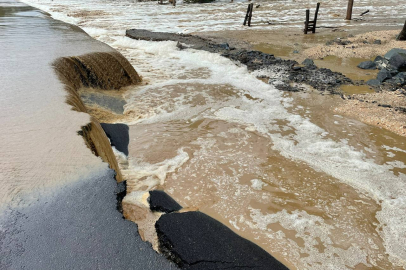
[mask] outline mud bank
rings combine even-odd
[[[205,38],[191,35],[186,35],[171,33],[152,32],[147,30],[131,29],[126,31],[126,36],[135,39],[154,41],[164,41],[168,40],[178,42],[178,49],[184,49],[189,48],[211,52],[218,53],[225,57],[247,66],[248,70],[256,72],[257,76],[270,81],[277,89],[288,91],[301,91],[300,87],[294,85],[292,83],[307,84],[318,90],[333,93],[338,93],[339,86],[346,84],[352,84],[351,80],[342,74],[323,68],[318,68],[314,65],[299,65],[299,63],[293,60],[284,60],[271,54],[267,54],[259,51],[255,51],[231,47],[226,43],[220,44]]]

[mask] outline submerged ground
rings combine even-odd
[[[78,25],[91,36],[108,44],[123,54],[143,77],[143,84],[131,86],[112,95],[100,91],[82,89],[82,98],[87,99],[88,112],[103,122],[129,124],[130,143],[128,157],[116,152],[129,193],[158,188],[163,189],[170,194],[184,207],[196,208],[223,222],[237,233],[255,242],[292,269],[401,269],[406,267],[404,213],[406,206],[406,146],[403,137],[339,114],[334,110],[341,97],[333,95],[323,95],[305,85],[299,86],[308,90],[297,93],[286,93],[257,78],[262,72],[249,72],[245,65],[213,53],[183,48],[170,41],[157,42],[136,40],[125,37],[125,29],[140,28],[158,31],[195,33],[218,40],[234,42],[233,46],[252,48],[294,58],[295,45],[303,58],[301,45],[309,39],[317,45],[339,35],[329,30],[321,35],[304,37],[301,32],[303,9],[316,3],[286,1],[260,2],[252,34],[240,27],[246,6],[244,2],[170,6],[127,1],[64,1],[27,1],[48,12],[55,18]],[[94,231],[72,230],[71,236],[89,244],[88,238],[109,231],[109,242],[123,244],[124,251],[115,262],[101,256],[100,268],[111,266],[148,265],[152,270],[172,267],[134,236],[134,243],[124,234],[113,234],[131,227],[131,223],[120,219],[119,213],[101,212],[104,205],[113,211],[115,198],[98,181],[108,179],[114,182],[111,171],[85,148],[82,139],[76,135],[77,128],[87,123],[90,117],[69,110],[69,106],[64,104],[64,92],[48,64],[56,57],[77,55],[95,50],[105,51],[110,49],[89,38],[76,27],[49,20],[46,15],[13,2],[4,2],[12,9],[2,17],[8,33],[4,42],[8,57],[2,59],[9,88],[5,89],[2,112],[11,130],[3,135],[4,148],[15,145],[9,152],[12,158],[2,155],[2,181],[5,185],[3,204],[14,203],[5,213],[15,217],[21,212],[28,216],[28,224],[51,220],[50,224],[70,223],[83,213],[83,224],[94,226]],[[371,8],[371,18],[355,23],[347,23],[340,20],[345,4],[327,1],[322,3],[321,21],[323,26],[341,26],[345,34],[399,28],[406,12],[404,8],[392,8],[399,2],[360,1],[355,10],[358,14]],[[71,207],[61,214],[43,210],[55,202]],[[20,80],[29,76],[30,80],[40,85],[41,95],[30,90],[32,85]],[[102,243],[94,243],[94,253],[115,250]],[[140,245],[144,259],[136,262],[133,250],[139,248],[131,245]],[[274,48],[285,38],[292,46],[279,51]],[[79,205],[59,192],[80,196]],[[33,242],[23,247],[28,255],[38,238],[29,237]],[[110,224],[102,221],[111,216],[117,228],[110,232]],[[51,226],[46,232],[56,238],[60,230]],[[7,255],[9,266],[17,263],[13,253]],[[33,234],[44,225],[31,229],[25,227],[21,230]],[[274,27],[287,33],[276,35]],[[10,16],[17,22],[7,26]],[[90,188],[95,197],[86,197]],[[81,256],[80,248],[71,257]],[[28,46],[26,42],[27,35],[32,36]],[[63,49],[57,52],[43,47]],[[56,256],[51,260],[56,264],[60,258]],[[15,238],[24,237],[16,231]],[[89,263],[77,259],[74,263]],[[31,22],[40,22],[40,27]],[[396,19],[387,20],[389,15]]]

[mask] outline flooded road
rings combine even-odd
[[[130,125],[129,157],[120,154],[123,176],[127,181],[129,192],[133,191],[163,188],[185,207],[195,207],[221,221],[239,234],[256,243],[292,269],[406,269],[406,219],[406,146],[404,138],[333,113],[333,108],[337,97],[320,95],[311,91],[298,94],[287,94],[258,79],[243,66],[215,54],[187,49],[179,50],[174,42],[154,42],[133,40],[123,36],[126,29],[136,27],[159,31],[192,32],[237,27],[236,18],[241,18],[247,3],[202,5],[179,6],[175,9],[150,3],[135,3],[131,1],[90,1],[85,4],[72,1],[40,1],[29,2],[51,13],[53,17],[77,24],[93,37],[108,44],[122,53],[143,77],[145,84],[130,88],[122,95],[125,100],[124,115],[119,121]],[[285,7],[286,20],[299,22],[297,2],[287,1]],[[394,9],[388,5],[380,9],[398,16],[405,13],[405,9]],[[202,21],[200,16],[212,14],[213,20]],[[331,8],[332,14],[343,8],[337,5]],[[108,121],[109,115],[103,115],[103,121]],[[364,9],[371,1],[363,1]],[[382,17],[375,20],[377,24],[382,22]],[[204,11],[203,15],[192,13]],[[267,2],[264,6],[276,4]]]
[[[66,93],[51,65],[56,57],[80,53],[92,52],[92,50],[109,51],[108,47],[95,41],[89,42],[85,33],[75,26],[48,19],[46,14],[16,1],[2,1],[0,9],[1,46],[0,59],[1,84],[0,113],[1,122],[5,129],[0,136],[0,147],[2,151],[0,158],[0,181],[2,185],[0,192],[0,209],[7,203],[23,206],[31,203],[30,198],[22,199],[26,196],[32,196],[34,200],[49,188],[59,186],[77,180],[83,176],[90,175],[98,171],[107,169],[106,165],[93,155],[84,145],[83,139],[77,135],[78,129],[89,122],[89,115],[73,112],[69,105],[65,103]],[[74,48],[65,44],[75,44]],[[31,193],[40,192],[35,195]]]

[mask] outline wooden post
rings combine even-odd
[[[172,4],[173,2],[173,6],[176,6],[176,0],[173,0]]]
[[[406,39],[406,20],[403,28],[399,35],[398,34],[397,40],[401,41],[405,41]]]
[[[353,2],[355,0],[348,0],[347,13],[346,20],[351,20],[352,18]]]
[[[310,15],[310,11],[308,8],[306,11],[306,18],[305,23],[304,34],[307,34],[309,22]]]
[[[315,14],[314,18],[314,22],[312,30],[312,33],[315,33],[316,29],[317,20],[320,4],[321,3],[317,3],[316,11]]]
[[[251,24],[251,21],[253,9],[253,5],[255,4],[251,3],[250,5],[251,7],[250,8],[250,12],[248,20],[248,25],[250,28]]]
[[[244,21],[243,25],[245,26],[248,20],[250,14],[251,4],[248,5],[248,6],[246,15]]]

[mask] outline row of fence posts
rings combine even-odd
[[[310,11],[308,8],[306,11],[306,17],[304,30],[304,34],[306,34],[309,32],[315,33],[316,29],[318,14],[320,6],[320,3],[317,3],[314,19],[310,22]],[[249,3],[243,24],[244,26],[248,24],[249,28],[251,26],[251,22],[253,9],[253,3]],[[348,0],[348,2],[346,20],[351,20],[352,18],[353,2],[355,0]],[[175,1],[177,0],[172,0]]]
[[[314,20],[310,21],[310,11],[308,8],[306,11],[306,17],[304,30],[304,34],[306,34],[309,32],[315,33],[316,29],[317,21],[318,14],[320,6],[320,3],[317,3],[317,5],[315,13]],[[251,22],[254,4],[250,3],[248,6],[247,10],[243,24],[244,26],[248,24],[249,28],[251,26]],[[352,18],[353,2],[355,0],[348,0],[348,2],[346,20],[351,20]],[[170,4],[171,2],[173,6],[176,6],[176,0],[169,0]],[[163,4],[163,0],[159,0],[158,4]]]

